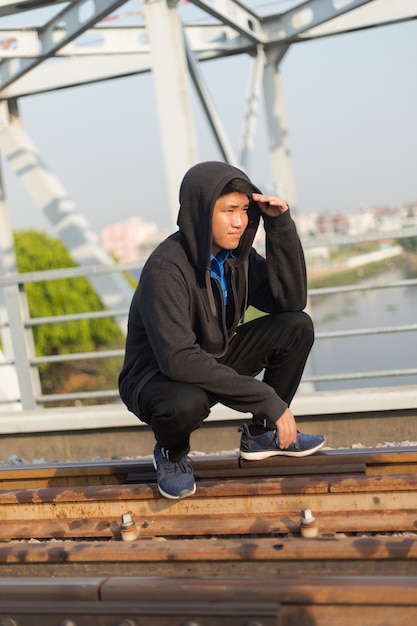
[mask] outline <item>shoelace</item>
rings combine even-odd
[[[164,468],[166,473],[177,473],[175,472],[180,471],[186,474],[189,470],[189,466],[186,457],[185,457],[178,462],[170,461],[166,464]]]

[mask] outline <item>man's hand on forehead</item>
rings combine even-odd
[[[273,217],[277,216],[281,214],[289,209],[287,202],[280,197],[267,195],[258,193],[252,193],[252,198],[258,205],[261,211],[262,212]]]

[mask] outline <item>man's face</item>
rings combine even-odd
[[[215,257],[222,249],[232,250],[237,248],[241,237],[248,224],[248,215],[249,201],[247,195],[236,192],[222,196],[217,200],[214,206],[212,221],[212,253]]]

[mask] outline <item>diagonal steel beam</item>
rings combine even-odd
[[[339,16],[349,12],[375,0],[339,0],[338,4],[333,0],[305,0],[307,1],[283,13],[273,16],[265,17],[263,21],[265,31],[268,39],[268,43],[287,41],[292,39],[312,28],[330,21]]]
[[[172,221],[175,225],[178,209],[176,201],[179,185],[185,172],[198,160],[198,147],[196,129],[193,119],[193,110],[188,75],[188,70],[183,28],[177,8],[177,0],[147,0],[145,7],[146,22],[151,46],[151,65],[157,113],[158,114],[163,156],[165,165],[165,182]]]
[[[193,53],[189,47],[186,35],[184,39],[187,58],[188,68],[192,81],[205,113],[208,122],[223,158],[226,162],[234,165],[238,165],[238,161],[232,147],[226,132],[219,117],[215,106],[201,74],[198,63],[194,57]]]
[[[256,43],[266,43],[266,38],[260,17],[248,8],[233,0],[215,0],[210,2],[209,0],[189,0],[190,3],[196,6],[217,19],[222,23],[231,27],[241,34],[247,37],[252,41]]]
[[[9,0],[0,0],[0,17],[11,15],[15,15],[23,13],[26,11],[48,7],[65,4],[63,0],[19,0],[18,2]]]
[[[121,5],[125,4],[126,0],[101,0],[92,4],[92,12],[83,22],[80,17],[80,10],[85,0],[78,0],[77,2],[73,2],[54,17],[38,30],[39,48],[42,52],[38,58],[23,59],[16,63],[3,61],[0,65],[0,89],[3,89],[25,74],[48,58],[54,55],[57,51],[77,37],[86,30],[102,19]],[[65,30],[58,40],[54,34],[56,27],[63,23],[65,24]]]
[[[253,57],[251,70],[246,99],[240,142],[240,164],[244,169],[249,170],[249,160],[253,152],[254,147],[259,105],[261,97],[262,82],[266,63],[266,55],[265,57],[263,46],[257,46],[257,55]]]
[[[55,63],[44,63],[39,65],[30,72],[24,75],[13,83],[0,94],[4,99],[19,98],[35,94],[51,92],[57,90],[85,85],[89,85],[98,82],[151,72],[150,54],[109,55],[67,58],[63,58]]]
[[[330,21],[310,29],[301,34],[299,38],[294,42],[350,32],[364,30],[370,28],[398,23],[412,20],[417,18],[417,4],[416,0],[402,0],[401,3],[395,3],[390,0],[373,0],[373,2],[369,3],[350,12],[338,16]]]
[[[46,166],[36,148],[24,130],[14,102],[14,108],[5,106],[3,101],[0,111],[0,150],[36,205],[44,214],[78,265],[109,265],[113,263],[111,257],[103,250],[98,237],[74,203],[56,175]],[[89,280],[106,308],[113,311],[128,310],[133,292],[131,286],[122,274],[116,272],[108,276],[92,275]],[[126,331],[126,317],[114,314],[123,333]]]

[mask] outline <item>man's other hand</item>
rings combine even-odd
[[[287,408],[280,418],[276,421],[276,425],[278,432],[278,439],[279,447],[283,449],[288,448],[289,445],[296,442],[297,436],[297,429],[295,419],[293,414],[291,410]]]

